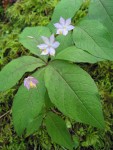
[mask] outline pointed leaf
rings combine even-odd
[[[25,56],[18,58],[14,60],[13,60],[5,66],[2,70],[0,74],[0,91],[4,91],[10,88],[15,85],[18,81],[23,76],[25,72],[30,72],[34,70],[38,67],[44,66],[46,64],[43,61],[37,58],[30,56]]]
[[[46,89],[45,89],[43,76],[44,74],[45,69],[44,68],[37,71],[37,72],[32,75],[32,76],[36,78],[39,82],[37,86],[37,88],[35,88],[28,90],[22,85],[19,89],[16,95],[15,96],[12,109],[13,120],[15,129],[18,135],[21,135],[27,127],[27,132],[30,133],[32,132],[30,131],[34,131],[34,126],[31,130],[30,126],[31,128],[31,123],[35,122],[35,124],[34,124],[36,127],[37,120],[36,118],[40,119],[39,118],[39,114],[41,111],[44,104],[45,96]],[[39,126],[40,125],[37,125],[37,131]]]
[[[47,114],[46,119],[46,125],[48,133],[52,139],[52,141],[62,146],[71,150],[72,148],[73,150],[73,143],[71,139],[71,137],[66,127],[66,125],[64,121],[58,116],[51,112]]]
[[[85,21],[85,20],[81,22],[76,27],[74,30],[73,34],[73,38],[74,42],[78,48],[85,50],[91,54],[99,58],[101,58],[107,60],[113,60],[113,51],[112,40],[107,29],[107,28],[104,27],[100,22],[91,20],[92,21]]]
[[[91,19],[95,19],[100,21],[108,28],[109,32],[109,33],[113,39],[113,0],[92,0],[90,5],[89,8],[89,12],[87,18]]]
[[[99,58],[96,57],[92,55],[86,51],[78,48],[74,46],[70,46],[72,47],[69,47],[65,49],[56,55],[55,59],[66,60],[74,62],[82,62],[91,63],[95,63],[99,61],[103,61],[103,59]]]
[[[66,115],[75,120],[79,122],[81,122],[92,125],[93,126],[101,128],[104,128],[104,123],[101,105],[99,100],[99,96],[97,88],[94,82],[90,76],[90,75],[86,73],[86,72],[76,65],[67,63],[68,62],[60,61],[54,61],[46,68],[45,75],[45,84],[47,88],[49,95],[50,98],[53,104],[55,104],[56,107]]]
[[[53,107],[55,106],[51,103],[48,93],[46,91],[45,98],[45,103],[46,109],[51,109],[49,108]]]

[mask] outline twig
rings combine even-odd
[[[61,113],[52,108],[51,109],[52,111],[57,114],[60,115]]]
[[[2,115],[1,114],[0,119],[7,115],[7,114],[11,112],[11,110],[8,111]]]

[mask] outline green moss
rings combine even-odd
[[[21,2],[18,2],[7,10],[7,15],[9,20],[12,22],[16,21],[16,24],[13,26],[17,25],[21,28],[23,28],[27,26],[32,26],[43,25],[47,25],[50,19],[52,12],[54,8],[58,2],[60,0],[53,0],[55,1],[49,0],[50,1],[46,0],[28,0],[30,1],[26,0],[22,0]],[[14,13],[11,12],[16,12]]]
[[[6,64],[13,59],[21,56],[22,55],[29,55],[28,51],[18,42],[18,34],[27,26],[47,25],[51,17],[54,8],[59,0],[22,0],[9,7],[6,11],[5,15],[0,23],[0,35],[1,33],[0,42],[0,63],[2,68]],[[101,97],[101,101],[103,105],[103,110],[106,123],[106,130],[102,131],[95,128],[84,125],[83,124],[75,123],[71,120],[71,121],[66,117],[66,121],[71,128],[70,133],[77,136],[80,142],[80,146],[79,146],[78,150],[109,150],[113,148],[113,142],[112,144],[113,136],[112,138],[113,132],[113,127],[112,129],[113,119],[112,117],[113,115],[113,63],[107,62],[103,62],[105,63],[101,63],[93,65],[81,65],[84,69],[88,71],[94,79],[98,86]],[[63,150],[59,146],[52,142],[50,138],[47,133],[46,129],[44,125],[40,128],[40,131],[31,136],[27,138],[23,137],[18,137],[14,130],[13,125],[11,113],[9,110],[11,110],[13,98],[18,87],[18,85],[12,89],[0,94],[0,113],[1,115],[7,112],[5,116],[0,119],[0,149],[5,150],[23,150],[40,149],[44,149],[49,150],[47,149]],[[76,14],[75,19],[77,21],[85,15],[87,14],[87,8],[88,4],[84,3],[81,8]],[[0,5],[0,11],[3,17],[3,9]]]

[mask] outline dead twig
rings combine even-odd
[[[11,112],[11,110],[8,111],[2,115],[1,114],[0,119],[7,115],[7,114]]]

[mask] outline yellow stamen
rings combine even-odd
[[[45,54],[47,51],[45,48],[44,50]]]
[[[62,34],[62,31],[60,31],[60,34]]]
[[[30,83],[30,88],[36,88],[36,84],[34,84],[31,80],[30,82],[29,85]]]

